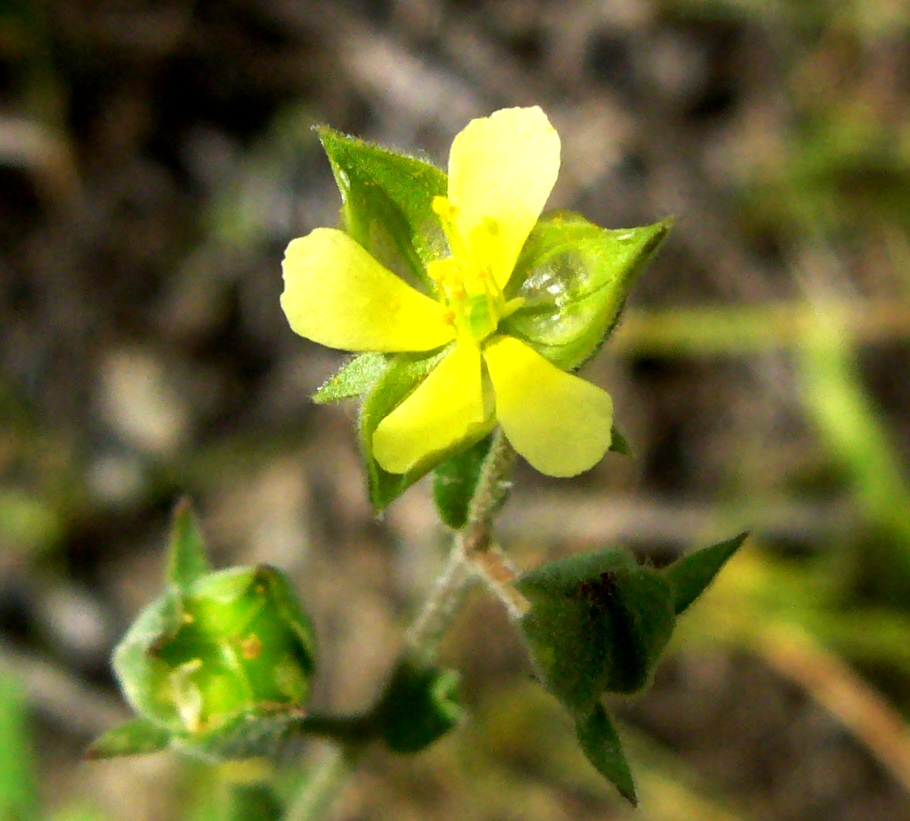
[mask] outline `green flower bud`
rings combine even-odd
[[[598,227],[577,214],[562,211],[546,214],[537,224],[526,241],[505,295],[508,300],[519,298],[522,306],[502,322],[503,331],[524,341],[562,370],[575,370],[597,351],[616,323],[630,288],[669,232],[672,222],[667,220],[648,226],[622,230],[609,230]]]
[[[520,623],[533,657],[549,689],[578,716],[589,713],[602,694],[608,692],[628,694],[642,690],[647,684],[659,657],[671,635],[675,621],[673,588],[660,571],[637,564],[630,553],[619,549],[608,549],[599,552],[574,556],[545,565],[520,577],[515,586],[528,600],[531,606]]]
[[[274,568],[264,566],[234,568],[197,577],[194,582],[173,588],[142,612],[114,653],[114,669],[129,703],[144,720],[171,733],[175,743],[217,756],[240,756],[259,752],[265,736],[272,736],[303,716],[314,667],[314,644],[311,626],[298,605],[283,574]]]

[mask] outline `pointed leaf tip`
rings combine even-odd
[[[666,568],[665,574],[673,590],[675,611],[677,615],[681,614],[701,595],[723,566],[737,551],[750,533],[744,532],[731,539],[697,551],[681,558]]]
[[[171,732],[143,718],[136,718],[116,726],[91,743],[85,752],[85,757],[94,760],[101,760],[132,755],[152,753],[164,749],[171,741]]]
[[[614,424],[611,431],[611,443],[609,449],[610,452],[626,456],[632,456],[632,449],[623,433],[618,430]]]
[[[177,588],[183,590],[187,588],[211,569],[207,556],[205,541],[189,499],[185,497],[178,502],[173,514],[169,545],[168,580]]]
[[[335,375],[331,377],[317,390],[311,399],[317,404],[329,404],[361,396],[372,388],[381,376],[387,365],[386,355],[380,353],[370,352],[359,355],[344,365]]]
[[[619,792],[633,807],[637,807],[638,801],[633,777],[622,749],[620,740],[612,720],[603,705],[598,703],[589,714],[576,720],[576,728],[579,744],[591,764],[616,787]]]

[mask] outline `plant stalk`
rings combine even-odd
[[[492,542],[493,520],[507,497],[510,486],[509,478],[516,453],[498,428],[483,466],[469,507],[468,520],[464,528],[455,534],[452,547],[444,569],[434,584],[426,601],[406,634],[404,654],[429,664],[435,660],[442,639],[470,588],[479,576],[490,578],[489,564],[501,567],[514,578],[514,574]],[[324,816],[353,773],[371,739],[353,739],[334,747],[312,776],[304,782],[282,821],[317,821]],[[494,589],[509,607],[508,602],[494,585]]]

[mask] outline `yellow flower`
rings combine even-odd
[[[557,177],[560,160],[560,138],[539,107],[499,110],[487,118],[473,120],[454,140],[449,156],[448,197],[436,197],[431,205],[448,239],[450,255],[429,263],[427,272],[435,287],[434,298],[422,294],[381,265],[345,232],[321,228],[289,244],[283,266],[285,289],[280,302],[294,332],[326,346],[349,351],[424,352],[450,345],[444,357],[412,394],[380,422],[373,435],[373,456],[382,468],[396,475],[433,464],[440,456],[481,438],[498,423],[516,451],[538,470],[551,476],[572,476],[593,467],[602,457],[611,443],[612,401],[605,391],[553,365],[525,343],[500,331],[500,322],[521,306],[521,299],[506,300],[503,295],[525,241],[539,217]]]

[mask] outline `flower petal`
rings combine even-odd
[[[479,348],[459,344],[454,347],[413,393],[378,425],[373,436],[373,455],[381,467],[390,473],[406,473],[464,440],[478,438],[493,427],[492,401],[485,402]]]
[[[349,236],[338,230],[320,228],[288,245],[283,265],[285,287],[281,299],[281,305],[293,330],[300,335],[326,346],[343,350],[392,352],[432,350],[454,339],[454,329],[443,321],[443,311],[439,304],[414,289],[382,266]]]
[[[501,336],[492,339],[484,348],[484,358],[494,387],[497,418],[514,449],[540,472],[557,477],[573,476],[592,467],[603,457],[611,442],[612,400],[606,392],[592,384],[557,368],[525,344],[511,337]]]
[[[523,245],[543,209],[558,175],[560,160],[560,139],[540,107],[504,109],[493,113],[490,117],[472,120],[455,138],[450,151],[448,200],[456,207],[455,222],[469,254],[481,268],[490,267],[495,280],[501,289],[505,287]]]

